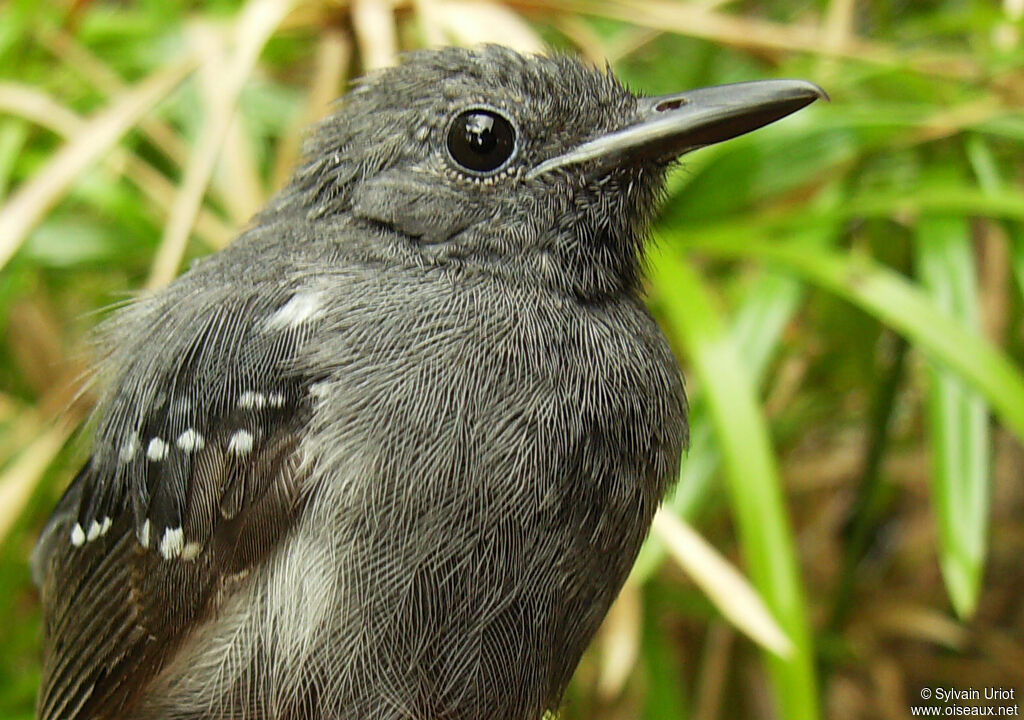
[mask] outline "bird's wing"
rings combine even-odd
[[[211,612],[276,543],[300,511],[302,478],[299,439],[310,412],[312,379],[296,373],[293,358],[309,333],[307,307],[295,306],[295,295],[283,295],[258,308],[242,298],[204,303],[200,314],[161,309],[145,316],[149,332],[128,334],[139,341],[127,349],[115,386],[101,416],[92,454],[57,507],[40,540],[32,563],[41,590],[44,610],[44,668],[37,713],[40,720],[86,720],[122,717],[187,636],[187,631]],[[166,332],[168,324],[192,322],[192,333]]]

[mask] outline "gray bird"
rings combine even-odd
[[[626,90],[613,76],[566,57],[524,57],[504,48],[423,52],[364,80],[316,130],[290,183],[225,251],[201,261],[171,285],[118,311],[100,330],[98,378],[104,384],[90,457],[65,494],[40,538],[32,563],[44,607],[43,679],[37,706],[40,720],[536,720],[557,705],[579,659],[625,579],[659,503],[676,475],[687,434],[685,397],[677,362],[642,301],[642,247],[667,167],[682,153],[770,124],[823,96],[818,87],[802,81],[760,81],[643,99]]]

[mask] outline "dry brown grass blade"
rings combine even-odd
[[[75,113],[32,86],[3,81],[0,85],[0,113],[19,117],[46,128],[68,139],[72,138],[84,132],[87,122]]]
[[[855,22],[856,0],[830,0],[822,23],[821,34],[823,41],[832,47],[841,48],[845,47],[851,40],[856,38],[854,23]],[[841,72],[842,64],[835,57],[820,57],[816,77],[818,82],[827,86],[833,84],[837,74]]]
[[[980,252],[980,281],[978,285],[981,325],[985,336],[998,343],[1006,335],[1010,322],[1011,312],[1010,305],[1014,296],[1011,287],[1013,263],[1010,252],[1012,240],[1007,236],[1005,227],[995,220],[988,218],[980,218],[975,221],[975,231]]]
[[[822,32],[824,41],[830,45],[843,47],[850,39],[855,38],[854,29],[854,15],[856,8],[856,0],[830,0]]]
[[[254,149],[246,133],[241,113],[233,112],[212,174],[210,190],[221,199],[230,219],[235,226],[242,226],[265,203],[264,191],[254,155]],[[191,29],[191,34],[203,59],[197,72],[202,106],[211,109],[220,102],[224,69],[229,64],[228,51],[223,34],[210,25],[197,23]]]
[[[178,85],[193,67],[192,58],[184,58],[170,64],[153,74],[120,97],[107,109],[89,121],[85,128],[59,150],[33,178],[22,185],[0,209],[0,269],[4,266],[21,245],[28,234],[56,202],[65,194],[72,183],[83,171],[110,151],[124,134],[137,124],[139,120]]]
[[[578,15],[561,15],[553,18],[555,27],[568,38],[587,61],[593,65],[599,67],[603,65],[606,60],[610,63],[614,62],[610,55],[609,43],[596,29],[593,25]]]
[[[694,691],[693,720],[716,720],[721,717],[720,713],[730,667],[730,657],[734,633],[729,626],[721,622],[712,622],[709,627],[700,665],[700,673]]]
[[[636,664],[640,651],[643,616],[641,590],[637,582],[627,581],[603,622],[600,633],[600,668],[597,684],[597,694],[608,703],[618,697]]]
[[[4,423],[11,422],[19,412],[18,409],[19,403],[16,402],[12,396],[4,392],[0,392],[0,423]]]
[[[907,685],[905,669],[889,655],[879,654],[872,657],[867,669],[871,677],[876,706],[880,709],[882,718],[897,718],[901,720],[912,716],[906,710],[912,703],[904,692]]]
[[[327,29],[319,39],[312,81],[301,113],[292,124],[277,146],[272,173],[272,187],[277,189],[283,186],[299,157],[303,136],[309,126],[327,115],[333,102],[340,94],[347,78],[353,45],[348,34],[336,29]]]
[[[265,194],[251,146],[244,142],[240,123],[232,123],[221,157],[221,164],[231,164],[227,171],[219,174],[212,189],[214,194],[228,209],[236,226],[245,221],[263,204]],[[50,51],[97,88],[109,94],[114,94],[122,89],[125,83],[110,67],[63,31],[41,32],[41,41]],[[150,115],[140,121],[139,128],[143,135],[178,167],[183,167],[188,162],[189,148],[173,127],[158,117]],[[207,232],[202,229],[210,230],[210,214],[202,209],[196,224],[196,232],[213,247],[224,246],[234,233],[232,229],[222,223],[227,232]],[[170,203],[159,203],[165,215],[173,201],[173,193]]]
[[[68,140],[85,131],[87,122],[64,106],[32,87],[9,83],[0,83],[0,112],[17,116],[43,127]],[[115,145],[103,160],[108,168],[124,175],[147,195],[157,209],[164,215],[172,206],[176,192],[174,185],[163,173],[137,155]],[[196,234],[212,247],[222,247],[231,237],[234,231],[216,215],[208,210],[202,209],[196,223]]]
[[[669,553],[730,623],[761,646],[781,657],[787,657],[792,651],[792,644],[756,591],[743,576],[694,530],[666,509],[660,509],[654,519],[652,530],[664,543]]]
[[[39,42],[68,67],[105,94],[113,96],[125,91],[127,85],[121,77],[102,60],[80,44],[70,35],[62,30],[47,30],[39,33]],[[141,118],[138,124],[139,129],[145,137],[177,166],[183,166],[187,159],[188,149],[186,144],[173,127],[157,116],[148,115]]]
[[[540,37],[522,17],[507,7],[490,2],[459,0],[437,0],[435,8],[438,20],[446,36],[454,43],[465,46],[489,43],[499,44],[527,53],[543,53],[546,48]]]
[[[43,474],[72,433],[75,425],[68,419],[63,419],[40,433],[22,452],[17,458],[0,476],[0,545],[4,542],[14,523],[21,514]]]
[[[1012,628],[994,628],[993,630],[979,632],[979,644],[985,654],[992,659],[992,662],[1005,669],[1010,673],[1017,683],[1024,684],[1024,645]]]
[[[1003,8],[1006,20],[994,27],[992,35],[993,44],[1002,51],[1009,52],[1015,50],[1021,41],[1022,18],[1024,20],[1024,3],[1020,0],[1003,0]]]
[[[446,44],[446,39],[438,10],[438,0],[414,0],[414,5],[419,22],[420,29],[425,47],[437,48]]]
[[[16,373],[32,390],[34,394],[44,394],[67,371],[61,334],[61,328],[52,304],[43,291],[20,297],[7,309],[6,342]]]
[[[971,634],[968,628],[940,611],[933,608],[907,602],[887,603],[871,608],[865,619],[870,616],[872,627],[900,636],[938,645],[953,650],[963,650],[971,641]]]
[[[901,148],[931,142],[949,137],[1003,115],[1017,115],[1021,109],[1005,106],[996,95],[988,95],[938,111],[924,121],[907,137],[900,140],[894,147]]]
[[[394,3],[389,0],[353,0],[351,7],[352,22],[362,62],[363,70],[367,72],[393,65],[396,61],[398,49],[394,10]]]
[[[193,150],[178,194],[169,218],[146,286],[151,289],[167,284],[176,274],[201,205],[237,104],[238,96],[251,73],[265,44],[287,14],[291,6],[290,0],[251,0],[244,9],[236,25],[236,43],[234,52],[224,72],[217,104],[209,109],[210,115]]]
[[[933,53],[905,53],[889,45],[851,36],[842,47],[834,47],[829,44],[826,34],[816,25],[785,24],[718,12],[697,5],[659,0],[647,0],[641,4],[624,0],[550,0],[540,3],[529,0],[518,0],[520,6],[606,17],[667,32],[706,39],[722,44],[760,51],[805,52],[826,57],[844,58],[884,65],[907,64],[919,71],[957,78],[973,78],[981,75],[978,63],[969,56]]]
[[[610,63],[615,63],[639,50],[663,34],[659,30],[640,27],[629,33],[625,33],[608,46],[605,56],[596,64],[601,65],[606,61]]]
[[[11,418],[12,426],[0,435],[0,467],[6,466],[41,434],[54,417],[60,417],[73,426],[82,422],[95,403],[95,399],[88,384],[88,376],[78,360],[66,364],[63,372],[48,391],[31,406],[20,404],[9,409],[17,416]]]

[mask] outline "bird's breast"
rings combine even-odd
[[[238,669],[226,697],[250,697],[245,672],[254,657],[273,658],[270,686],[259,691],[261,710],[280,717],[304,703],[318,709],[310,717],[373,717],[534,718],[558,700],[579,657],[629,570],[659,500],[677,469],[684,428],[682,391],[676,366],[660,333],[639,306],[583,307],[526,290],[390,284],[379,279],[338,300],[325,288],[307,362],[318,369],[313,414],[300,450],[310,474],[306,508],[294,531],[224,612],[189,665]],[[394,703],[394,713],[380,712],[382,697]],[[192,669],[197,685],[212,676]]]

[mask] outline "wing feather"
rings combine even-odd
[[[299,437],[312,409],[308,387],[318,379],[296,375],[294,359],[310,328],[281,327],[268,332],[265,321],[292,296],[261,298],[262,308],[253,297],[225,299],[213,292],[195,314],[197,327],[182,347],[173,345],[182,333],[162,335],[161,324],[146,316],[150,332],[137,347],[130,347],[99,422],[93,453],[57,507],[33,555],[33,573],[42,591],[44,623],[43,675],[37,709],[39,720],[112,720],[127,716],[194,627],[215,613],[243,576],[269,552],[293,523],[300,509],[302,486]],[[182,320],[183,312],[167,308],[167,323]]]
[[[264,491],[262,497],[246,497],[238,513],[230,519],[214,512],[209,488],[223,484],[228,464],[220,462],[218,483],[194,483],[195,494],[206,496],[186,518],[184,529],[209,538],[193,558],[187,551],[166,559],[160,547],[144,549],[132,529],[131,514],[124,511],[104,537],[77,547],[66,541],[50,556],[42,584],[44,611],[44,671],[37,713],[40,720],[113,720],[127,713],[194,626],[215,611],[232,579],[262,559],[295,519],[301,490],[294,434],[290,440],[280,440],[254,456],[247,467]],[[66,516],[62,534],[66,540],[71,518]],[[216,460],[208,460],[195,466],[210,468]],[[285,463],[280,456],[283,451],[291,456]]]

